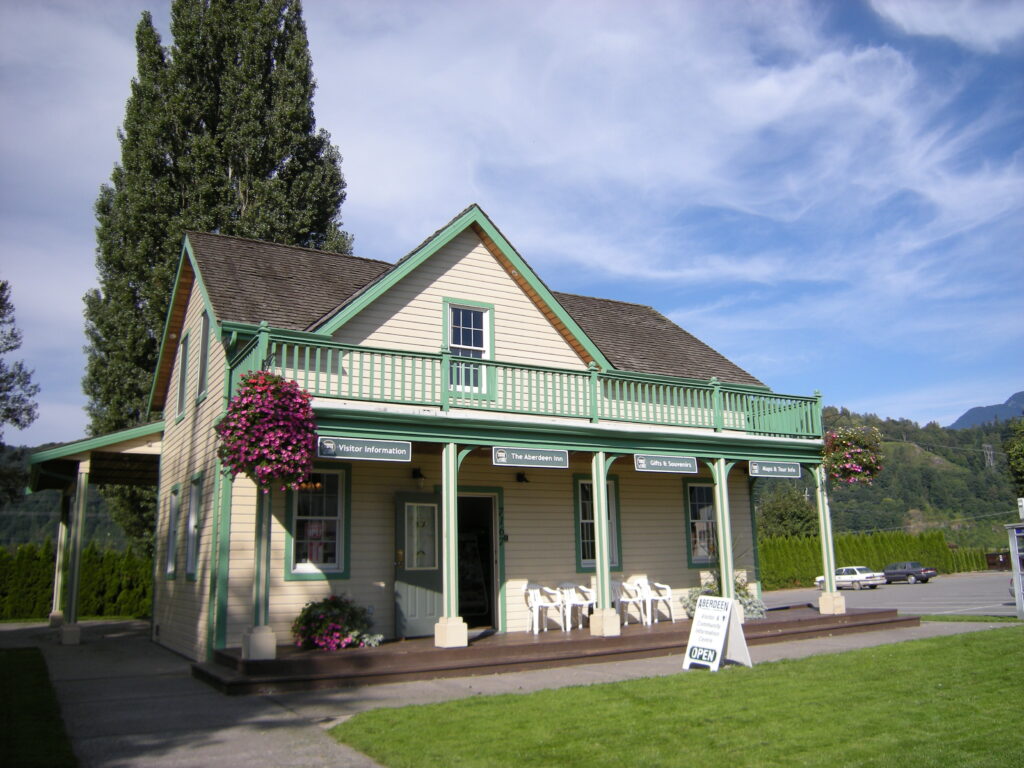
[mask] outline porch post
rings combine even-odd
[[[735,462],[728,462],[722,457],[710,463],[715,486],[715,501],[716,531],[722,596],[729,599],[735,599],[734,571],[728,486],[728,475]]]
[[[63,575],[68,541],[70,506],[73,502],[73,497],[65,491],[61,494],[60,507],[60,514],[54,576],[54,584],[52,604],[52,609],[49,615],[49,626],[55,628],[61,626],[64,622],[64,615],[61,605],[61,601],[63,589]]]
[[[79,644],[81,637],[81,630],[78,624],[78,598],[81,554],[89,483],[90,460],[86,459],[79,462],[72,513],[70,537],[70,561],[68,579],[68,592],[66,622],[60,628],[61,643],[67,645]]]
[[[621,632],[618,614],[612,607],[610,563],[610,541],[608,519],[609,509],[607,491],[608,469],[618,456],[607,458],[604,451],[596,451],[592,456],[591,468],[592,490],[592,502],[595,531],[595,556],[596,604],[590,620],[591,634],[595,636],[618,636]]]
[[[819,612],[823,614],[845,614],[845,597],[838,592],[835,581],[835,563],[834,548],[826,486],[825,470],[823,466],[817,465],[814,470],[816,490],[816,498],[819,522],[824,581],[822,593],[819,597]]]
[[[442,592],[443,612],[435,626],[435,646],[446,648],[468,646],[468,626],[459,615],[458,572],[458,471],[461,461],[469,451],[459,452],[457,443],[446,443],[442,450]]]
[[[257,495],[254,548],[254,571],[252,600],[253,624],[243,633],[241,650],[243,659],[276,659],[276,635],[269,625],[269,595],[272,509],[270,493],[264,493],[257,487]]]

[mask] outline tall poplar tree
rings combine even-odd
[[[83,382],[92,435],[131,427],[145,422],[148,396],[185,230],[211,231],[347,253],[351,251],[351,237],[340,229],[340,207],[346,195],[340,155],[326,131],[317,130],[313,113],[314,77],[299,0],[174,0],[171,9],[171,46],[164,46],[148,12],[144,12],[136,30],[137,67],[120,132],[121,157],[96,201],[98,287],[84,296],[87,366]],[[115,516],[133,539],[144,540],[151,534],[153,494],[118,488],[112,499]]]

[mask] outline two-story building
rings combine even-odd
[[[607,636],[620,632],[612,582],[642,575],[671,585],[677,597],[699,583],[701,570],[757,572],[755,522],[750,501],[751,467],[800,464],[820,479],[821,397],[780,395],[648,306],[551,291],[478,206],[471,206],[395,264],[220,235],[187,232],[152,390],[151,410],[162,422],[38,453],[33,459],[36,487],[60,487],[81,499],[90,481],[158,482],[153,639],[193,659],[203,659],[215,649],[240,646],[248,658],[272,658],[276,644],[289,643],[291,623],[306,602],[342,592],[371,610],[376,630],[390,637],[433,635],[441,647],[465,646],[472,626],[517,633],[529,625],[523,585],[583,582],[596,590],[589,632]],[[267,369],[298,382],[313,398],[319,444],[315,473],[299,490],[258,494],[249,479],[227,477],[216,453],[215,426],[244,372]],[[81,543],[80,504],[69,504],[59,556],[75,562]],[[827,502],[819,495],[827,576],[832,571]],[[77,584],[73,566],[67,634],[73,640]],[[821,609],[843,610],[829,583]]]

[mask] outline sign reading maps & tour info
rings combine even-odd
[[[318,436],[317,458],[353,460],[366,460],[400,462],[410,462],[412,458],[411,443],[406,441],[394,441]]]
[[[754,477],[797,478],[801,477],[801,464],[794,462],[766,461],[752,461],[749,461],[749,476]]]
[[[667,455],[634,454],[634,467],[637,472],[653,472],[698,474],[698,463],[695,457]]]
[[[568,468],[568,451],[560,449],[541,449],[494,446],[492,450],[492,463],[496,466],[533,467],[548,468]]]
[[[737,603],[730,599],[706,595],[698,597],[683,665],[684,670],[694,667],[706,668],[716,672],[724,660],[750,667],[752,664],[737,611]]]

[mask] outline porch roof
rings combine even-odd
[[[63,490],[75,480],[80,463],[89,461],[90,482],[126,485],[153,486],[157,485],[164,422],[160,421],[96,437],[84,439],[33,453],[29,460],[30,471],[29,490],[34,491],[53,489]]]

